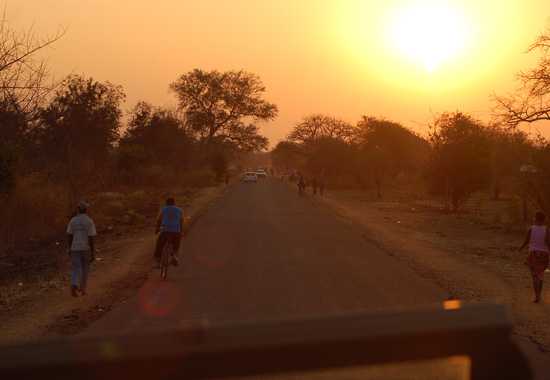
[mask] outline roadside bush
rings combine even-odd
[[[216,183],[216,176],[214,172],[210,170],[206,169],[201,169],[197,170],[192,170],[182,173],[180,183],[185,187],[203,187],[214,186]]]
[[[8,194],[12,192],[15,186],[17,156],[15,148],[7,144],[0,144],[0,194]]]
[[[139,209],[141,208],[150,201],[150,195],[149,195],[143,190],[139,190],[129,193],[126,197],[126,201],[129,206],[130,207],[134,209]]]
[[[452,211],[457,211],[462,204],[468,199],[471,194],[487,186],[491,178],[491,167],[490,163],[491,147],[490,133],[480,122],[465,114],[459,112],[455,113],[445,113],[436,119],[430,138],[432,150],[427,172],[432,191],[436,194],[443,195]]]
[[[16,183],[16,190],[11,195],[3,197],[0,201],[0,219],[4,222],[0,223],[0,251],[11,251],[23,248],[30,241],[49,239],[64,234],[66,224],[70,215],[67,206],[68,195],[65,189],[48,181],[40,175],[33,175],[23,178],[17,178]]]

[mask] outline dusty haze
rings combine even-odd
[[[307,114],[317,112],[332,114],[355,123],[363,113],[388,117],[422,133],[435,112],[460,109],[487,121],[491,106],[489,97],[493,92],[504,93],[515,88],[514,73],[530,66],[535,58],[524,53],[527,46],[548,24],[550,4],[547,0],[447,1],[465,14],[472,37],[461,54],[430,73],[404,60],[389,45],[387,19],[392,11],[408,5],[427,2],[398,0],[386,1],[251,0],[211,1],[155,0],[27,0],[7,2],[8,20],[17,27],[26,28],[33,26],[38,33],[53,33],[60,27],[67,27],[67,34],[46,53],[56,78],[71,73],[80,73],[124,86],[127,94],[126,109],[141,99],[160,105],[172,105],[176,101],[167,86],[179,75],[195,68],[227,70],[240,68],[259,74],[269,90],[267,98],[280,106],[280,118],[262,128],[273,144],[285,136],[295,122]]]

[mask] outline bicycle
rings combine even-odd
[[[160,261],[160,268],[161,278],[166,281],[167,277],[168,268],[171,264],[171,262],[174,251],[173,244],[170,242],[166,242],[166,243],[163,248]]]

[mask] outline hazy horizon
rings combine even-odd
[[[425,125],[438,112],[460,110],[487,121],[491,107],[490,97],[492,93],[504,94],[516,88],[515,73],[536,63],[536,55],[525,54],[527,47],[549,25],[550,3],[542,0],[486,1],[481,5],[472,0],[458,1],[418,1],[395,0],[382,2],[374,1],[257,1],[249,0],[227,1],[190,1],[160,0],[154,3],[145,0],[117,1],[28,0],[24,2],[6,2],[7,21],[18,30],[32,27],[40,35],[55,33],[60,26],[67,29],[66,35],[46,52],[52,74],[59,79],[72,72],[122,85],[127,95],[125,109],[129,111],[140,99],[162,106],[175,105],[175,98],[167,88],[178,76],[194,68],[226,70],[244,70],[259,74],[267,88],[266,99],[277,104],[280,112],[276,120],[261,126],[272,145],[285,136],[302,117],[312,113],[330,114],[354,123],[364,114],[389,118],[424,134]],[[430,45],[415,46],[415,41],[424,38],[422,34],[407,40],[406,36],[416,24],[407,25],[428,3],[452,10],[460,30],[457,40],[447,42],[453,49],[441,56],[425,55],[423,64],[407,55],[407,49],[429,49]],[[446,17],[445,12],[418,16],[430,18]],[[426,29],[425,35],[437,34],[437,30]],[[434,25],[445,29],[445,19]]]

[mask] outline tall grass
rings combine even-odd
[[[18,178],[15,189],[10,195],[3,196],[0,200],[0,248],[1,252],[10,252],[27,243],[51,238],[63,231],[69,215],[68,200],[68,192],[61,186],[53,183],[38,175],[32,175],[22,178]]]

